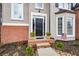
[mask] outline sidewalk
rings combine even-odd
[[[48,48],[41,48],[37,49],[38,51],[38,55],[41,56],[61,56],[55,52],[55,50],[50,47],[46,47]]]

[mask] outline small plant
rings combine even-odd
[[[48,39],[50,38],[51,34],[50,32],[47,32],[46,35]]]
[[[32,47],[27,47],[26,49],[26,53],[28,56],[32,56],[34,53],[34,51]]]
[[[35,39],[35,32],[31,32],[30,35],[31,39]]]
[[[61,49],[59,50],[64,50],[64,43],[60,41],[57,41],[55,44],[56,48]]]

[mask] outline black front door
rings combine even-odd
[[[45,33],[45,22],[43,17],[41,18],[39,17],[35,18],[37,17],[33,18],[33,32],[37,33],[36,34],[36,38],[43,38],[43,37]]]
[[[43,36],[43,19],[41,18],[36,18],[36,36]]]

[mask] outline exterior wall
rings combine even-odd
[[[44,9],[41,9],[39,13],[39,9],[37,9],[35,8],[35,4],[33,3],[24,3],[23,6],[23,15],[24,19],[22,20],[16,20],[18,19],[14,20],[12,19],[11,16],[11,3],[3,3],[2,6],[2,12],[3,10],[2,15],[2,20],[1,35],[1,43],[6,44],[4,43],[9,43],[19,41],[25,40],[29,39],[29,34],[31,23],[31,14],[32,12],[36,13],[45,14],[47,15],[47,31],[49,31],[49,16],[50,18],[50,31],[52,35],[53,38],[60,39],[60,37],[57,37],[56,32],[56,17],[59,16],[66,16],[64,17],[64,21],[65,23],[68,15],[75,16],[71,14],[64,14],[56,15],[55,12],[59,11],[59,9],[55,7],[55,3],[50,4],[50,9],[49,8],[49,3],[44,3]],[[68,37],[68,39],[73,40],[76,38],[74,37]],[[64,25],[65,29],[64,27],[65,30],[63,31],[68,31],[66,29],[66,25]],[[30,26],[23,25],[26,24]],[[49,9],[50,10],[50,14],[49,11]],[[14,25],[15,24],[17,25]],[[21,25],[23,26],[20,26]]]
[[[30,25],[31,18],[31,14],[32,12],[39,13],[38,10],[39,12],[39,10],[35,9],[35,5],[36,4],[32,3],[27,4],[29,3],[24,3],[23,6],[23,15],[24,19],[22,20],[15,19],[17,20],[15,20],[11,18],[11,3],[3,3],[2,6],[3,7],[2,10],[3,11],[2,14],[2,21],[1,34],[1,43],[5,44],[8,43],[20,41],[29,39],[29,27],[26,25]],[[49,22],[49,5],[49,4],[44,3],[46,4],[44,4],[44,9],[40,10],[40,11],[40,13],[47,14],[47,18]],[[49,28],[48,28],[49,27],[49,23],[48,23],[48,27],[47,26],[48,29],[49,32]],[[9,34],[9,35],[8,36],[8,34]]]
[[[1,43],[3,44],[15,42],[21,41],[25,41],[29,39],[28,36],[29,38],[28,34],[29,35],[28,31],[29,33],[29,27],[25,26],[2,26],[1,31]]]
[[[31,14],[32,12],[37,13],[46,14],[47,16],[47,23],[48,21],[47,26],[48,24],[47,28],[47,31],[49,31],[49,4],[48,3],[44,3],[44,9],[41,9],[39,13],[39,9],[37,9],[35,8],[35,4],[34,3],[30,3],[29,6],[29,24],[31,27],[30,21],[31,23]]]
[[[31,26],[30,22],[31,24],[31,14],[32,12],[37,13],[46,14],[47,16],[47,23],[48,21],[47,26],[47,31],[49,31],[49,4],[47,3],[44,4],[44,9],[41,9],[39,13],[39,10],[35,8],[35,3],[24,3],[23,6],[24,6],[23,9],[24,15],[23,13],[24,17],[24,20],[15,20],[11,19],[11,3],[3,3],[2,7],[3,5],[3,11],[2,16],[3,14],[2,21],[4,26],[4,23],[10,23],[11,24],[12,23],[17,24],[15,23],[20,24],[29,24]],[[9,11],[10,11],[10,12],[9,13]],[[30,28],[30,27],[29,26],[29,28]]]
[[[77,10],[75,10],[76,15],[76,19],[75,23],[76,27],[75,26],[76,30],[75,31],[76,39],[79,40],[79,9]]]
[[[40,10],[40,13],[39,11],[39,10],[35,8],[35,3],[24,3],[23,6],[23,10],[24,20],[16,20],[18,19],[15,20],[11,19],[11,3],[3,3],[2,6],[3,7],[2,20],[3,23],[19,23],[30,24],[31,16],[31,12],[39,13],[47,14],[48,23],[49,21],[49,4],[47,3],[44,4],[44,9]],[[48,25],[49,28],[49,23]],[[49,29],[48,30],[49,32]]]
[[[11,3],[3,3],[2,6],[3,7],[2,10],[3,11],[2,16],[2,22],[5,23],[20,23],[29,24],[29,11],[28,13],[29,9],[29,5],[28,7],[29,4],[28,3],[24,3],[23,6],[23,15],[24,19],[22,20],[15,19],[17,20],[15,20],[11,19]]]
[[[2,12],[3,10],[2,15],[2,20],[1,33],[1,43],[3,44],[15,42],[28,40],[29,38],[29,26],[28,28],[29,21],[29,11],[28,13],[29,9],[29,4],[28,3],[24,3],[23,6],[23,15],[24,19],[22,20],[17,20],[19,19],[13,20],[11,17],[11,3],[2,3]]]
[[[50,6],[50,29],[51,35],[54,39],[56,36],[56,17],[55,12],[59,11],[57,10],[60,10],[55,7],[55,3],[52,3]]]

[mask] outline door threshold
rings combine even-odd
[[[41,37],[36,37],[36,39],[44,39],[44,37],[43,37],[39,36]]]

